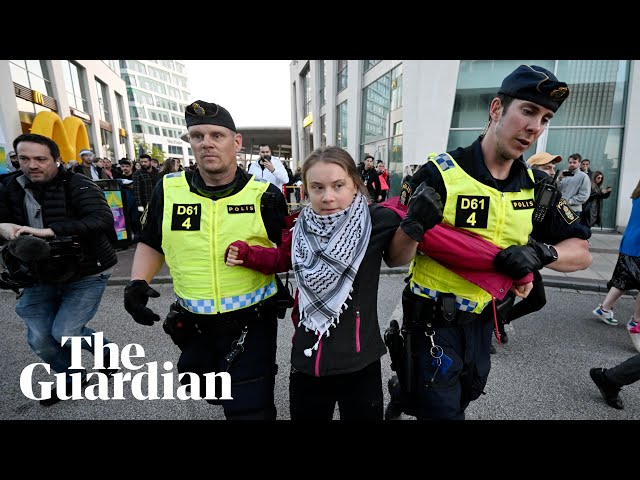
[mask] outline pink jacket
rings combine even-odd
[[[523,285],[533,280],[532,272],[521,279],[515,280],[495,270],[493,260],[501,248],[471,232],[445,224],[439,224],[427,231],[418,245],[418,249],[463,278],[483,289],[499,300],[504,298],[513,284]],[[237,241],[230,244],[239,247],[238,259],[243,260],[243,266],[268,274],[288,271],[292,268],[291,253],[292,233],[290,227],[282,231],[282,243],[280,247],[249,246],[244,241]],[[398,203],[400,198],[395,196],[379,204],[379,205],[392,209],[403,219],[406,213],[406,207]],[[292,227],[298,212],[286,218],[288,226]]]
[[[426,232],[418,245],[418,249],[445,267],[486,291],[499,300],[504,298],[513,284],[518,285],[523,285],[533,280],[533,274],[530,273],[521,279],[515,280],[495,270],[493,263],[494,258],[502,249],[472,232],[441,223]],[[388,199],[379,205],[392,209],[404,219],[406,212],[406,207],[398,202],[400,198],[396,196]]]

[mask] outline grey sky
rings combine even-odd
[[[229,111],[238,127],[253,127],[270,126],[291,127],[291,107],[289,73],[290,60],[185,60],[191,97],[191,101],[202,100],[220,104]]]

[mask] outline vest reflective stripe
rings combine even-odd
[[[411,282],[411,289],[412,293],[419,295],[428,297],[434,300],[436,300],[441,296],[442,292],[434,290],[427,289],[422,287],[418,285],[414,282]],[[467,312],[472,312],[479,305],[476,303],[456,295],[455,300],[455,305],[456,309]]]
[[[268,298],[276,293],[274,275],[265,275],[257,271],[241,267],[229,267],[224,262],[224,254],[229,244],[240,239],[251,245],[270,247],[275,246],[268,237],[260,212],[261,197],[268,187],[269,183],[252,180],[239,192],[231,196],[215,200],[195,194],[190,189],[183,171],[163,176],[164,206],[162,228],[162,248],[173,279],[174,291],[183,307],[195,313],[212,314],[227,312],[247,307]]]
[[[489,202],[486,207],[487,213],[486,228],[469,228],[461,227],[474,233],[502,248],[515,244],[520,245],[526,244],[532,228],[532,217],[533,209],[515,209],[513,201],[532,201],[534,196],[533,189],[524,189],[518,192],[501,192],[478,181],[465,172],[448,153],[438,155],[430,153],[429,160],[435,163],[441,173],[447,192],[443,223],[456,225],[456,213],[464,219],[470,219],[479,212],[470,211],[468,218],[466,212],[458,211],[459,197],[485,197],[475,200],[479,203]],[[426,255],[416,255],[409,270],[412,275],[410,287],[415,294],[434,299],[442,293],[452,293],[456,295],[456,309],[480,313],[491,300],[491,295],[479,287],[447,269]],[[532,171],[528,170],[529,176],[533,179]]]
[[[222,298],[220,312],[226,312],[247,307],[268,298],[277,292],[277,286],[274,280],[268,285],[258,290],[244,295]],[[193,313],[200,314],[212,314],[216,313],[214,300],[194,300],[178,297],[178,303],[187,310]]]

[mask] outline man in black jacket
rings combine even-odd
[[[86,369],[72,370],[70,341],[62,342],[63,337],[91,336],[96,332],[86,326],[96,313],[117,257],[108,238],[115,236],[113,215],[102,191],[92,180],[83,175],[67,171],[61,163],[59,147],[51,139],[37,134],[23,134],[14,139],[13,146],[17,153],[21,171],[4,179],[0,195],[0,242],[9,241],[2,254],[6,269],[3,273],[4,287],[23,288],[16,306],[16,312],[24,321],[27,327],[27,340],[33,351],[57,373],[66,372],[67,386],[63,395],[71,395],[70,385],[74,376],[86,381]],[[40,403],[48,407],[61,400],[59,391],[53,391],[50,398],[43,398]],[[101,367],[99,360],[104,360],[104,367],[109,367],[106,354],[104,359],[96,359],[98,370],[108,375],[114,371]],[[93,352],[97,342],[95,336],[90,343],[82,340],[82,348]],[[32,251],[24,248],[28,241]],[[43,260],[42,250],[48,254]],[[111,343],[104,337],[103,344]]]
[[[374,157],[370,155],[366,155],[364,162],[364,168],[361,173],[363,181],[368,190],[372,203],[376,203],[382,201],[381,186],[377,170],[374,167]]]

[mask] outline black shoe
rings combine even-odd
[[[400,402],[396,399],[393,398],[399,394],[398,389],[400,388],[399,381],[397,375],[393,375],[388,382],[388,389],[391,399],[389,403],[385,409],[384,416],[384,420],[399,420],[403,412],[401,406]]]
[[[624,408],[622,400],[619,395],[621,388],[611,384],[606,378],[604,373],[607,369],[599,368],[593,368],[589,371],[591,378],[598,388],[606,403],[610,406],[617,409],[622,409]]]
[[[490,354],[492,355],[497,353],[497,351],[496,347],[492,344],[490,346]]]
[[[40,405],[47,407],[51,406],[63,400],[63,399],[58,396],[56,388],[54,388],[56,387],[52,388],[51,397],[46,399],[43,399],[39,401]],[[85,376],[81,384],[81,387],[85,386],[88,382],[88,380]],[[69,389],[71,388],[70,384],[69,386],[68,385]]]
[[[502,344],[506,344],[508,341],[508,337],[505,330],[505,324],[501,322],[498,322],[498,329],[500,337],[500,340]]]

